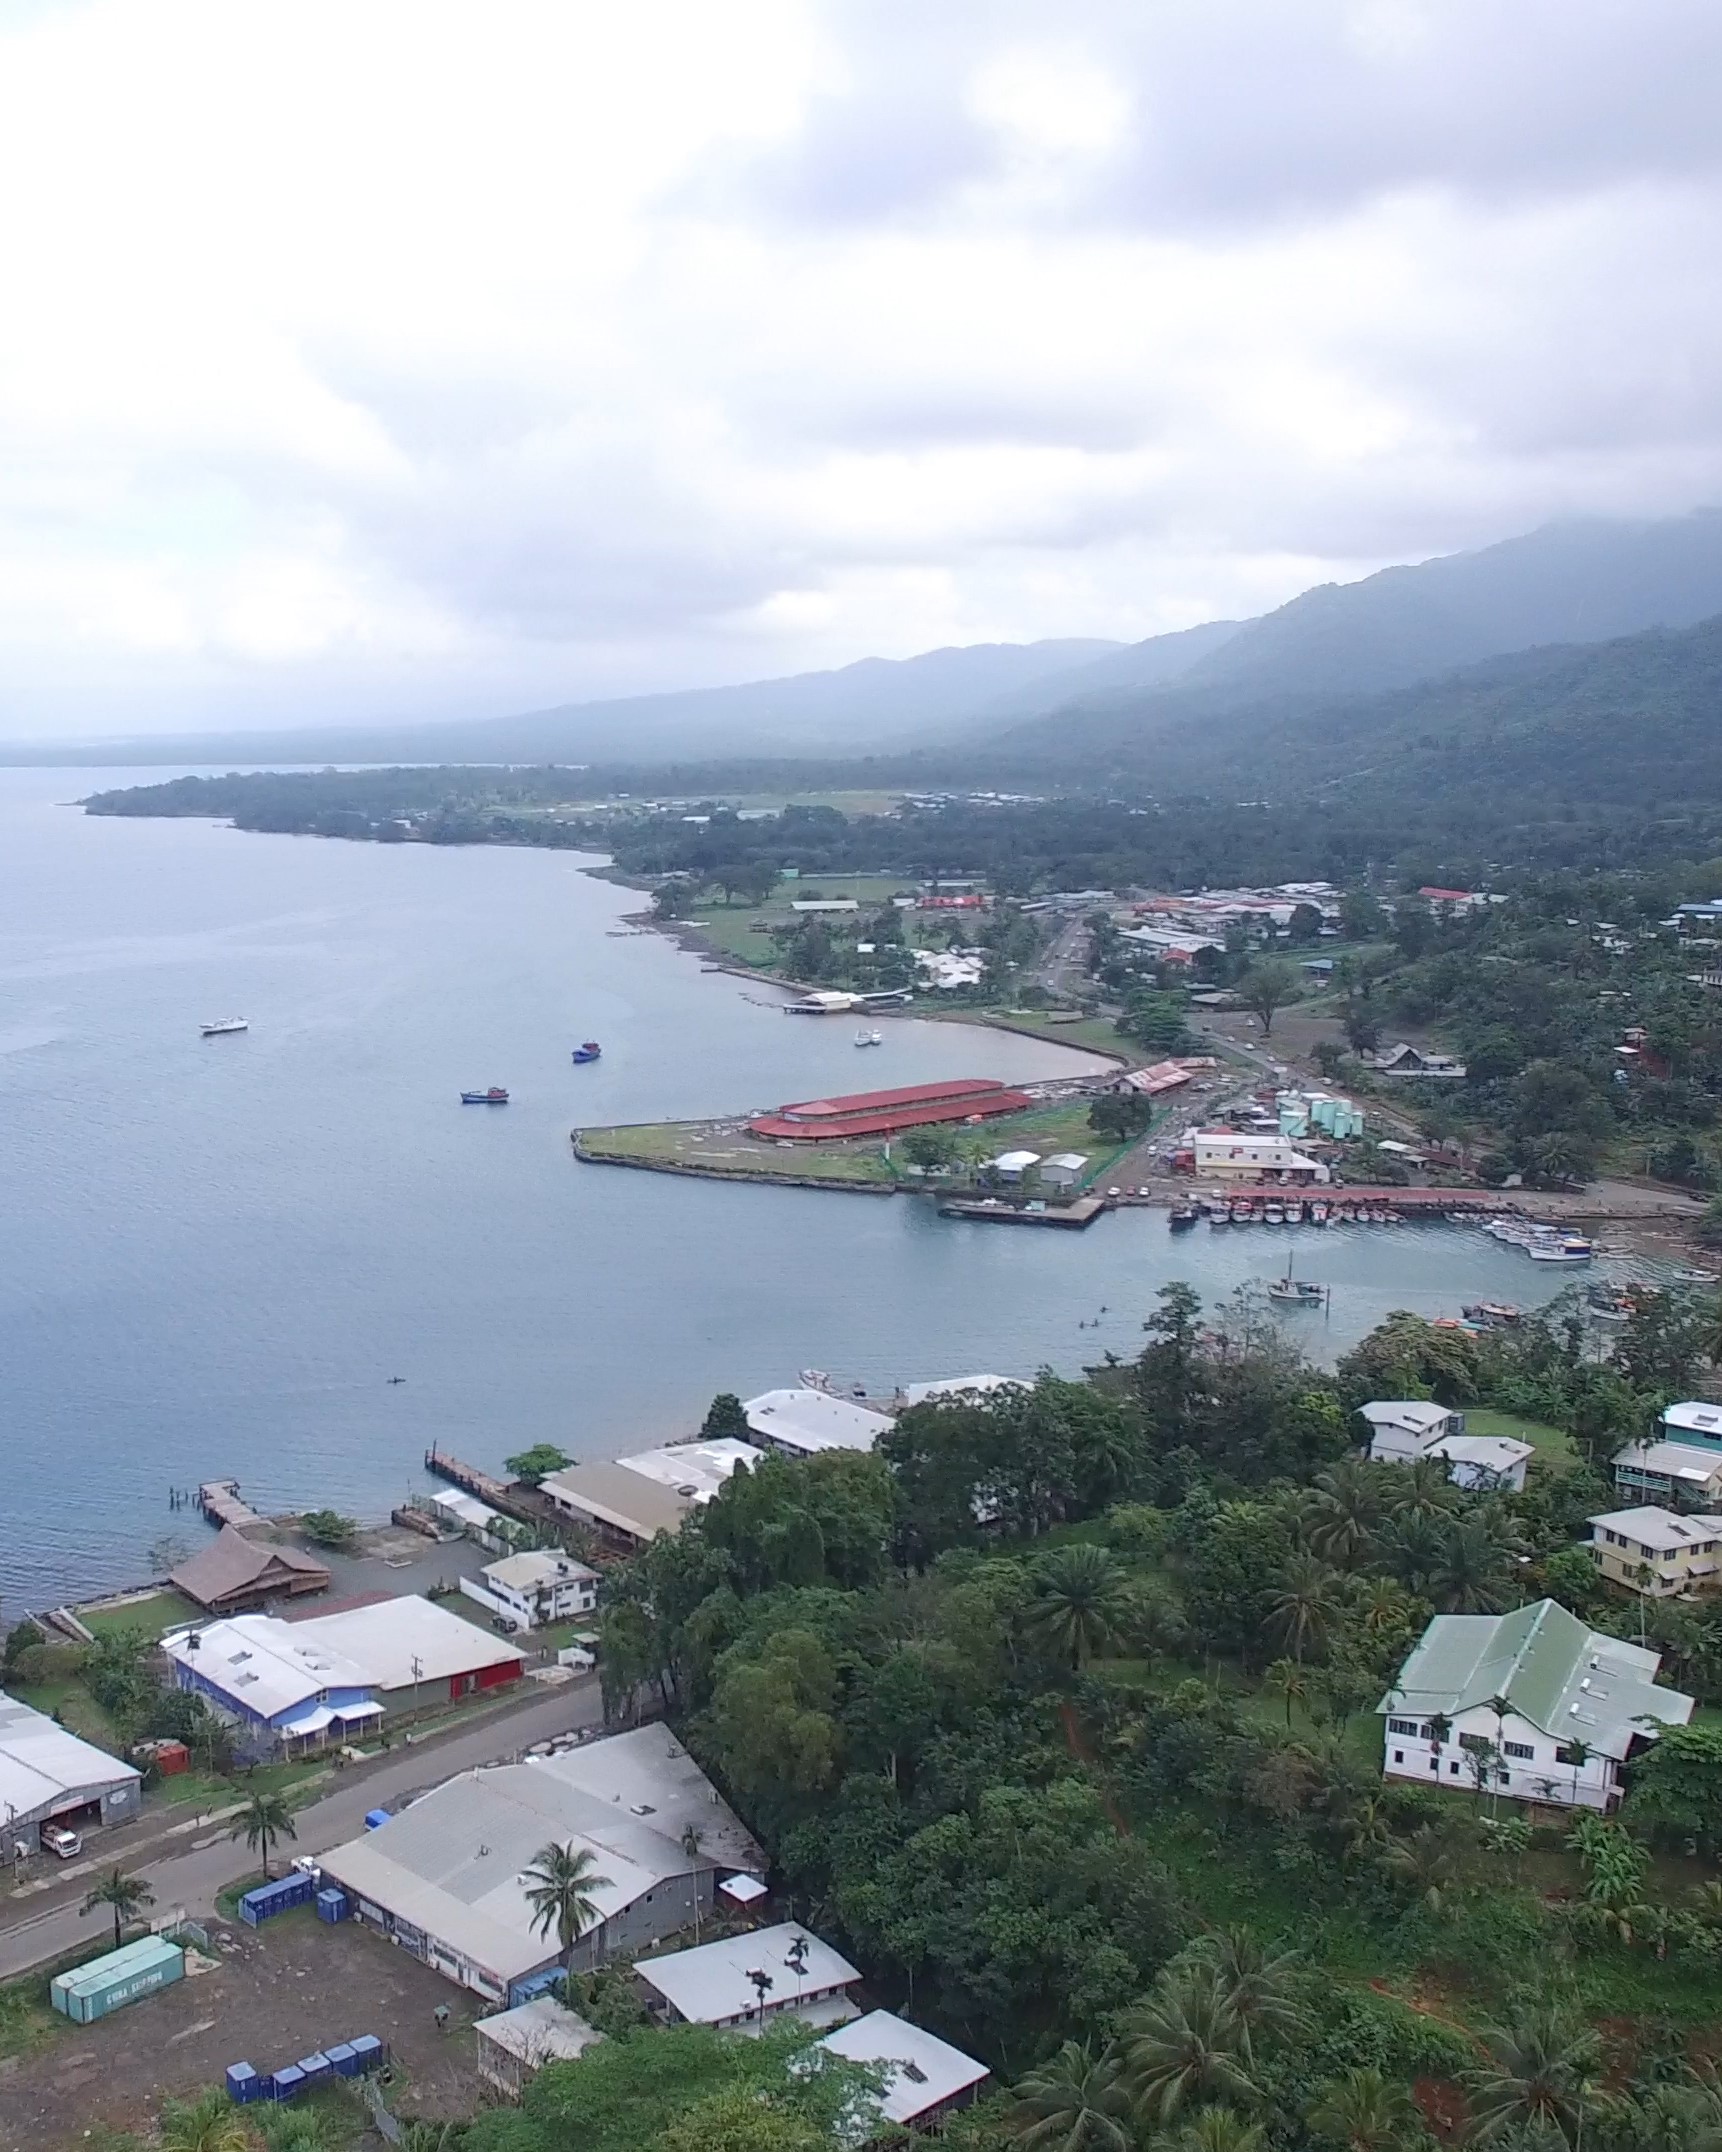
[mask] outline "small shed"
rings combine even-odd
[[[487,2085],[507,2099],[517,2100],[532,2077],[548,2063],[574,2060],[603,2037],[588,2022],[548,1995],[542,1995],[479,2021],[473,2026],[478,2073]]]
[[[1047,1156],[1040,1163],[1041,1178],[1048,1187],[1061,1190],[1073,1189],[1081,1183],[1089,1163],[1088,1155],[1071,1152],[1064,1152]]]
[[[1024,1149],[1004,1152],[991,1161],[991,1168],[1001,1180],[1010,1183],[1021,1182],[1027,1174],[1041,1163],[1040,1154]]]

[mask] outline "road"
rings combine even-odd
[[[1088,931],[1083,923],[1076,921],[1062,927],[1036,965],[1036,980],[1047,992],[1058,998],[1072,996],[1087,984],[1086,960]]]
[[[296,1837],[281,1855],[323,1852],[357,1835],[369,1809],[391,1805],[460,1771],[512,1758],[535,1743],[600,1723],[603,1705],[596,1681],[554,1691],[538,1702],[501,1714],[470,1730],[401,1750],[383,1764],[357,1770],[326,1796],[295,1813]],[[154,1892],[153,1915],[182,1911],[192,1918],[214,1911],[217,1892],[257,1869],[257,1856],[242,1842],[229,1839],[225,1824],[212,1824],[207,1835],[192,1835],[184,1851],[146,1863],[138,1870]],[[0,1926],[0,1979],[9,1978],[71,1952],[112,1929],[107,1909],[85,1916],[80,1909],[87,1882],[80,1882],[66,1900],[33,1910]]]

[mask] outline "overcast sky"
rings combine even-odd
[[[31,736],[503,712],[598,694],[731,681],[960,642],[1145,634],[1272,606],[1310,583],[1483,542],[1574,512],[1663,513],[1722,499],[1722,6],[1685,0],[601,0],[0,0],[0,735]]]

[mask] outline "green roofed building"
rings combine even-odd
[[[1661,1654],[1591,1629],[1560,1604],[1547,1598],[1504,1615],[1443,1615],[1433,1618],[1401,1669],[1398,1681],[1377,1707],[1385,1723],[1385,1776],[1605,1811],[1617,1805],[1624,1787],[1622,1768],[1668,1725],[1684,1725],[1694,1710],[1694,1699],[1655,1683]]]

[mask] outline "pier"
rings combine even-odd
[[[997,1223],[1081,1230],[1110,1206],[1106,1198],[1086,1195],[1055,1208],[1047,1206],[1034,1209],[993,1199],[953,1199],[940,1202],[937,1209],[940,1216]]]
[[[203,1482],[198,1489],[196,1506],[207,1521],[218,1527],[230,1526],[241,1532],[266,1527],[269,1521],[241,1498],[237,1479]]]

